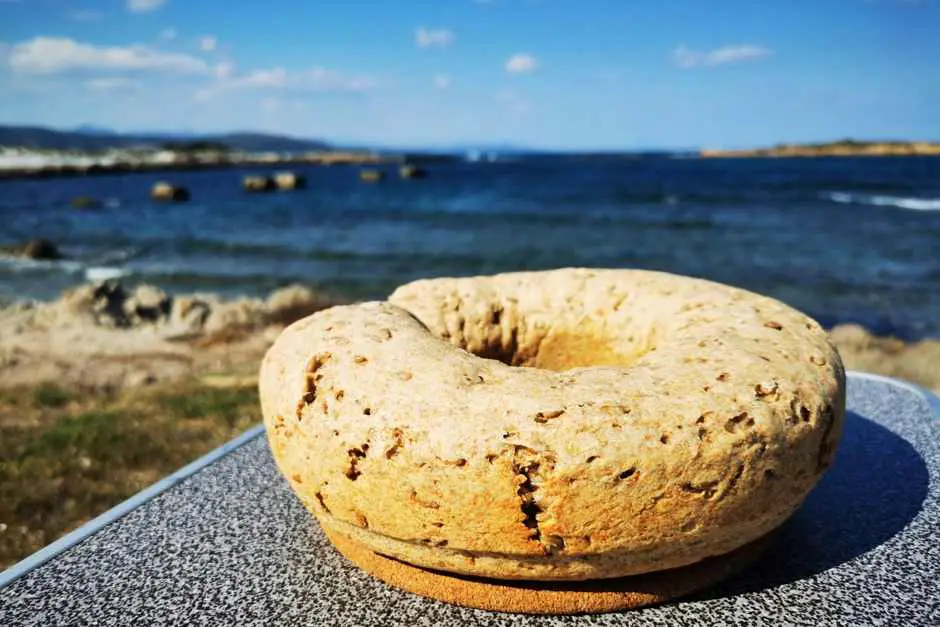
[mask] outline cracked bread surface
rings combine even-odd
[[[510,579],[577,580],[626,576],[682,566],[733,550],[773,530],[797,508],[832,459],[844,416],[845,375],[838,355],[818,323],[776,300],[708,281],[648,271],[568,269],[554,271],[418,281],[397,289],[388,301],[333,307],[288,326],[265,357],[259,381],[269,443],[277,464],[306,507],[330,530],[380,553],[419,566],[468,575]]]

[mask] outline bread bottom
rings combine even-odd
[[[727,554],[710,558],[685,567],[622,578],[575,582],[548,582],[499,580],[457,575],[416,567],[395,559],[379,555],[363,545],[326,526],[321,525],[328,539],[340,553],[359,568],[392,586],[422,596],[466,607],[501,612],[552,615],[599,613],[633,609],[658,604],[708,588],[756,561],[771,543],[776,533],[770,533]]]
[[[789,511],[768,511],[763,516],[751,518],[736,525],[702,532],[696,537],[683,538],[680,542],[589,554],[517,555],[472,551],[418,542],[401,540],[381,534],[367,527],[349,523],[327,513],[316,512],[320,526],[376,553],[422,568],[463,576],[505,580],[571,582],[619,578],[684,567],[714,556],[727,554],[754,540],[770,533],[788,519]]]

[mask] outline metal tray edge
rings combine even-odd
[[[223,457],[231,453],[263,433],[264,425],[257,425],[228,442],[220,446],[103,513],[76,529],[34,553],[0,573],[0,589],[4,588],[12,582],[72,547],[112,523]]]

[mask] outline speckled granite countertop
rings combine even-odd
[[[940,625],[940,410],[912,387],[869,376],[849,376],[849,415],[836,463],[799,512],[786,523],[773,549],[755,566],[724,584],[689,600],[628,613],[573,617],[537,617],[492,613],[447,605],[394,590],[355,569],[333,550],[275,470],[263,437],[246,437],[231,451],[163,492],[32,569],[13,567],[0,594],[0,625],[134,625],[151,624],[258,625],[703,625],[707,624],[894,625]]]

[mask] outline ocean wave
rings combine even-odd
[[[122,263],[134,258],[140,255],[142,251],[139,247],[131,246],[114,248],[93,257],[86,259],[86,263],[102,266],[107,266]]]
[[[928,211],[940,210],[940,199],[921,198],[880,195],[866,195],[843,192],[832,192],[824,195],[824,198],[834,202],[845,204],[857,204],[875,206],[887,206],[911,210]]]
[[[124,268],[108,265],[90,265],[74,259],[56,260],[38,260],[4,255],[0,255],[0,268],[13,274],[26,273],[63,273],[82,276],[85,281],[100,281],[127,276],[131,272]]]
[[[43,270],[57,270],[69,273],[76,273],[81,272],[83,266],[80,262],[69,260],[39,260],[6,255],[0,255],[0,265],[14,272],[42,271]]]
[[[102,281],[120,278],[129,275],[129,270],[122,268],[107,266],[93,266],[85,269],[84,276],[87,281]]]

